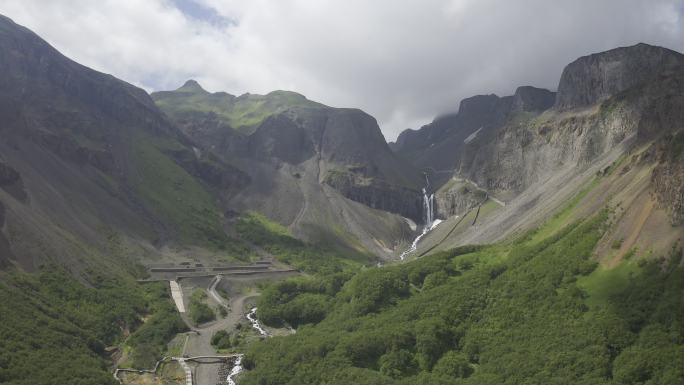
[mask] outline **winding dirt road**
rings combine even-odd
[[[217,277],[200,279],[187,279],[188,283],[183,285],[190,293],[193,288],[205,288],[208,293],[207,297],[210,305],[221,306],[228,310],[227,316],[205,324],[194,327],[186,313],[181,313],[182,318],[191,328],[183,354],[189,356],[209,356],[218,354],[211,344],[211,338],[217,331],[222,330],[232,331],[240,321],[246,317],[245,304],[259,296],[258,292],[248,288],[248,285],[252,285],[261,280],[282,279],[297,274],[296,272],[284,272],[272,271],[246,276]],[[195,385],[214,385],[226,379],[218,379],[218,372],[222,364],[218,363],[203,363],[194,367],[195,379]],[[216,288],[228,286],[229,301],[218,293]],[[186,296],[185,289],[182,294]]]

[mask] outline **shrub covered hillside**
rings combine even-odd
[[[87,285],[77,281],[68,273],[47,269],[39,274],[3,273],[0,280],[0,384],[17,385],[44,385],[65,384],[94,385],[117,384],[110,371],[111,361],[107,347],[120,346],[130,353],[131,365],[138,368],[150,367],[165,351],[167,342],[177,333],[184,330],[185,326],[169,299],[168,287],[161,283],[140,285],[131,279],[121,278],[109,278],[99,275],[89,275]]]
[[[241,380],[242,384],[296,385],[311,384],[440,384],[684,384],[684,268],[680,267],[681,249],[674,249],[668,259],[650,262],[628,262],[632,273],[625,276],[623,286],[607,295],[596,292],[600,287],[580,282],[606,272],[597,270],[591,253],[605,230],[607,214],[602,213],[593,218],[570,226],[544,239],[533,233],[515,242],[483,247],[467,247],[430,256],[408,264],[380,269],[369,269],[352,276],[334,275],[295,280],[270,287],[259,302],[259,315],[268,323],[301,325],[295,335],[268,339],[253,346],[245,360],[248,371]]]

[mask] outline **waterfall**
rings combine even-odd
[[[430,227],[434,221],[434,194],[428,195],[426,188],[422,188],[423,196],[424,216],[425,222],[425,226]]]
[[[414,240],[409,248],[400,255],[400,259],[402,260],[409,254],[416,251],[419,240],[430,231],[436,227],[441,223],[441,220],[435,219],[434,210],[434,193],[430,194],[428,192],[430,185],[427,173],[425,173],[426,186],[422,189],[423,197],[423,204],[425,224],[421,233]]]

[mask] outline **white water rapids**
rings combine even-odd
[[[235,379],[237,376],[242,370],[243,369],[241,363],[243,356],[244,355],[239,355],[236,360],[232,369],[227,378],[227,381],[228,385],[236,385]]]
[[[269,336],[269,333],[265,330],[263,328],[260,323],[256,317],[257,306],[251,309],[251,310],[246,316],[252,325],[253,328],[258,331],[260,335],[265,337]]]
[[[430,186],[428,177],[426,172],[425,176],[426,180],[426,187],[422,189],[423,195],[423,204],[425,224],[421,233],[413,241],[410,247],[400,255],[400,259],[404,260],[406,256],[415,251],[416,251],[418,243],[422,237],[435,228],[442,222],[440,219],[435,219],[434,212],[434,194],[428,194],[428,190]]]
[[[262,327],[256,316],[257,307],[253,307],[247,314],[246,317],[249,321],[254,329],[258,331],[261,336],[266,337],[270,336],[268,332]],[[230,373],[227,378],[228,385],[236,385],[234,378],[235,379],[243,369],[241,364],[243,355],[239,355],[236,360]]]

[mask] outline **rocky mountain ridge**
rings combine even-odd
[[[466,230],[470,235],[460,240],[488,242],[539,222],[541,212],[551,213],[551,208],[563,200],[547,185],[552,181],[566,180],[566,185],[556,191],[578,192],[588,177],[586,171],[609,169],[610,163],[626,157],[645,146],[651,149],[641,155],[644,160],[629,167],[638,169],[653,176],[641,185],[655,197],[656,205],[667,212],[672,224],[681,223],[681,157],[672,154],[677,152],[674,138],[680,138],[682,130],[684,55],[663,48],[638,44],[580,58],[566,67],[560,81],[558,93],[534,88],[519,88],[514,96],[500,97],[493,95],[464,99],[469,103],[477,102],[480,114],[472,114],[473,109],[462,103],[460,112],[445,119],[439,119],[417,131],[406,131],[392,148],[400,155],[410,160],[419,168],[433,174],[435,182],[441,187],[436,195],[439,216],[463,215],[471,206],[472,189],[460,193],[452,188],[453,180],[465,180],[493,197],[514,204],[498,209],[487,231],[480,227],[478,237],[473,230]],[[478,117],[467,124],[460,123],[468,116]],[[662,231],[678,232],[677,228]]]
[[[367,246],[382,254],[396,247],[396,242],[381,233],[375,224],[378,215],[392,222],[389,228],[402,232],[410,231],[403,219],[379,214],[377,210],[399,214],[419,223],[422,219],[421,187],[423,182],[422,176],[409,164],[396,156],[389,148],[374,118],[358,109],[334,108],[313,102],[302,105],[298,102],[282,103],[281,96],[288,93],[279,91],[265,95],[251,95],[262,106],[279,106],[266,108],[263,120],[249,132],[241,131],[219,116],[220,111],[231,108],[228,100],[208,106],[208,101],[217,94],[206,94],[197,83],[188,82],[176,91],[166,91],[152,95],[158,104],[197,145],[201,150],[215,155],[247,172],[253,183],[227,203],[231,210],[242,211],[258,207],[260,212],[289,227],[301,236],[312,240],[331,237],[320,232],[332,227],[333,223],[358,222],[344,230],[355,238],[365,238]],[[344,203],[345,208],[335,208],[335,202],[341,203],[345,198],[369,207],[372,211]],[[348,210],[356,214],[342,214],[347,219],[333,219]],[[199,103],[197,91],[203,95]],[[173,107],[169,107],[169,100],[173,100]],[[378,248],[377,242],[385,246]]]

